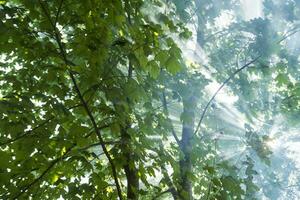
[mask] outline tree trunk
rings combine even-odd
[[[128,133],[127,130],[130,126],[130,122],[126,122],[127,126],[122,128],[121,130],[122,150],[123,157],[124,157],[126,161],[124,165],[123,164],[123,169],[124,169],[127,181],[127,199],[130,200],[137,200],[139,197],[139,183],[138,170],[136,167],[136,155],[135,155],[131,145],[131,137]],[[133,69],[130,58],[129,60],[128,73],[128,78],[129,80],[132,76]],[[126,99],[128,105],[130,106],[130,101],[128,97]],[[130,22],[130,15],[128,15],[128,18]]]
[[[192,143],[191,143],[194,132],[195,112],[196,102],[195,104],[195,99],[192,95],[188,100],[183,102],[183,107],[184,115],[187,116],[183,118],[183,127],[182,131],[181,148],[183,155],[180,159],[180,184],[179,189],[180,197],[185,200],[191,200],[193,199],[192,190],[192,184],[190,178],[191,173],[192,175],[192,164],[191,159],[192,147]]]
[[[125,173],[127,181],[127,199],[130,200],[137,200],[139,197],[139,179],[135,163],[135,156],[131,147],[130,140],[130,136],[125,129],[121,129],[121,136],[123,145],[122,150],[124,159],[125,157],[126,162],[123,166]]]

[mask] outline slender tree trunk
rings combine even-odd
[[[131,139],[130,136],[125,129],[121,129],[121,136],[123,145],[122,149],[123,155],[126,160],[126,162],[123,167],[126,176],[127,182],[127,199],[130,200],[137,200],[139,197],[139,182],[138,171],[135,164],[135,156],[131,147],[130,144]]]
[[[123,164],[123,169],[124,169],[127,181],[127,199],[130,200],[137,200],[139,197],[139,183],[138,170],[136,166],[136,156],[132,147],[131,141],[132,141],[131,137],[127,130],[130,126],[130,122],[126,122],[127,126],[122,128],[121,131],[122,148],[121,149],[123,156],[124,157],[126,161],[124,165]],[[128,74],[128,78],[129,80],[132,76],[133,68],[131,62],[131,60],[129,60]],[[127,99],[127,103],[130,107],[130,101],[128,97]]]
[[[192,95],[188,100],[183,102],[183,110],[186,117],[183,118],[183,127],[182,131],[181,148],[183,155],[180,159],[179,163],[180,165],[180,184],[179,189],[180,197],[185,200],[191,200],[193,199],[192,190],[192,184],[190,178],[191,173],[192,175],[192,164],[191,159],[192,147],[192,143],[191,143],[194,132],[195,113],[195,109],[196,105],[195,99]]]

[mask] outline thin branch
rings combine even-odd
[[[296,184],[294,185],[289,185],[285,187],[282,188],[289,188],[296,187],[300,187],[300,184]]]
[[[229,31],[229,29],[224,29],[219,31],[218,31],[206,37],[208,38],[204,39],[204,44],[208,42],[208,41],[212,39],[217,35],[223,33],[225,33],[220,36],[222,36],[226,34],[227,34],[231,33]]]
[[[101,134],[94,117],[89,108],[86,102],[83,97],[73,73],[71,70],[68,70],[69,74],[74,86],[76,92],[88,116],[89,117],[93,127],[94,127],[95,131],[101,145],[102,149],[106,156],[111,166],[112,173],[116,186],[118,195],[120,200],[124,199],[123,198],[121,188],[118,179],[115,165],[112,158],[109,153],[107,149],[104,141]],[[57,44],[58,44],[60,51],[60,53],[64,61],[67,66],[71,65],[75,65],[68,61],[66,54],[60,39],[60,36],[55,25],[52,21],[50,16],[42,2],[39,0],[40,5],[53,28]]]
[[[170,188],[158,194],[154,197],[153,196],[152,200],[156,200],[157,199],[161,196],[167,193],[171,193],[173,188]]]
[[[16,141],[28,135],[29,135],[38,129],[42,127],[52,120],[52,119],[56,118],[53,116],[51,117],[35,127],[32,130],[28,131],[27,131],[21,135],[18,136],[14,138],[8,140],[2,143],[0,143],[0,147],[1,146],[7,145]]]
[[[100,161],[99,157],[105,154],[103,153],[105,152],[100,152],[102,153],[97,154],[96,157],[95,156],[92,160],[88,161],[88,163],[92,163],[96,158],[99,159]],[[84,166],[82,168],[77,170],[78,169],[75,169],[77,173],[82,174],[80,173],[86,169]],[[96,174],[98,177],[100,176],[96,173]],[[94,172],[94,169],[93,170]]]
[[[258,56],[238,69],[228,77],[216,91],[206,105],[202,113],[196,129],[194,133],[194,135],[196,135],[200,128],[201,124],[210,105],[220,91],[229,81],[235,77],[235,75],[255,62],[261,57],[261,56],[262,55]]]
[[[29,135],[31,135],[31,133],[35,133],[33,132],[47,124],[52,120],[55,119],[55,116],[53,116],[47,119],[43,122],[39,124],[30,130],[25,132],[22,134],[14,138],[8,140],[4,142],[0,143],[0,146],[8,145],[8,144],[12,143]],[[69,110],[70,110],[78,107],[82,105],[80,104],[73,106],[69,108],[66,109]]]
[[[61,9],[63,4],[63,0],[61,0],[56,14],[54,24],[56,26],[59,18],[60,12],[61,14]]]
[[[111,124],[106,124],[100,127],[98,127],[98,130],[101,130],[109,127],[110,125]],[[86,135],[83,137],[86,138],[90,137],[93,133],[93,131],[90,132]]]
[[[283,99],[282,98],[282,102],[284,102],[298,96],[294,95],[296,94],[291,94],[293,95],[290,95],[286,97]]]
[[[286,34],[283,38],[278,41],[278,43],[280,43],[289,37],[300,31],[300,29],[295,29],[297,30],[293,30]]]
[[[91,91],[94,90],[94,91],[99,88],[104,81],[109,80],[113,80],[115,78],[125,78],[128,76],[126,75],[117,75],[108,77],[107,74],[107,73],[103,76],[107,78],[102,78],[99,83],[97,83],[89,87],[86,91],[82,92],[83,96],[84,96]]]
[[[169,113],[167,103],[165,92],[164,90],[163,93],[163,97],[162,99],[163,107],[167,115],[168,120],[169,118]],[[173,123],[171,121],[171,132],[175,140],[179,146],[180,147],[181,147],[179,138],[178,137],[176,134],[175,130],[174,129]]]
[[[18,194],[11,199],[17,199],[22,195],[28,190],[36,184],[41,180],[42,180],[45,175],[60,161],[64,158],[67,154],[68,153],[76,146],[74,145],[72,146],[66,150],[66,152],[60,157],[52,161],[48,167],[42,172],[40,176],[39,176],[29,184],[22,188]]]
[[[101,144],[99,141],[98,143],[94,143],[85,147],[79,149],[80,151],[89,149],[90,148],[97,146],[100,146]],[[104,141],[105,145],[110,145],[119,144],[123,142],[119,140],[117,141],[105,141],[105,143]]]

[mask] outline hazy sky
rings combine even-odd
[[[246,20],[250,20],[257,17],[262,17],[263,13],[262,12],[262,0],[241,0],[241,3],[245,19]]]

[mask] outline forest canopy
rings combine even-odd
[[[0,187],[0,199],[40,199],[161,200],[166,199],[183,200],[300,199],[300,137],[299,133],[300,105],[300,73],[299,68],[300,38],[300,2],[296,0],[146,0],[89,0],[83,1],[61,0],[1,0],[0,5]]]

